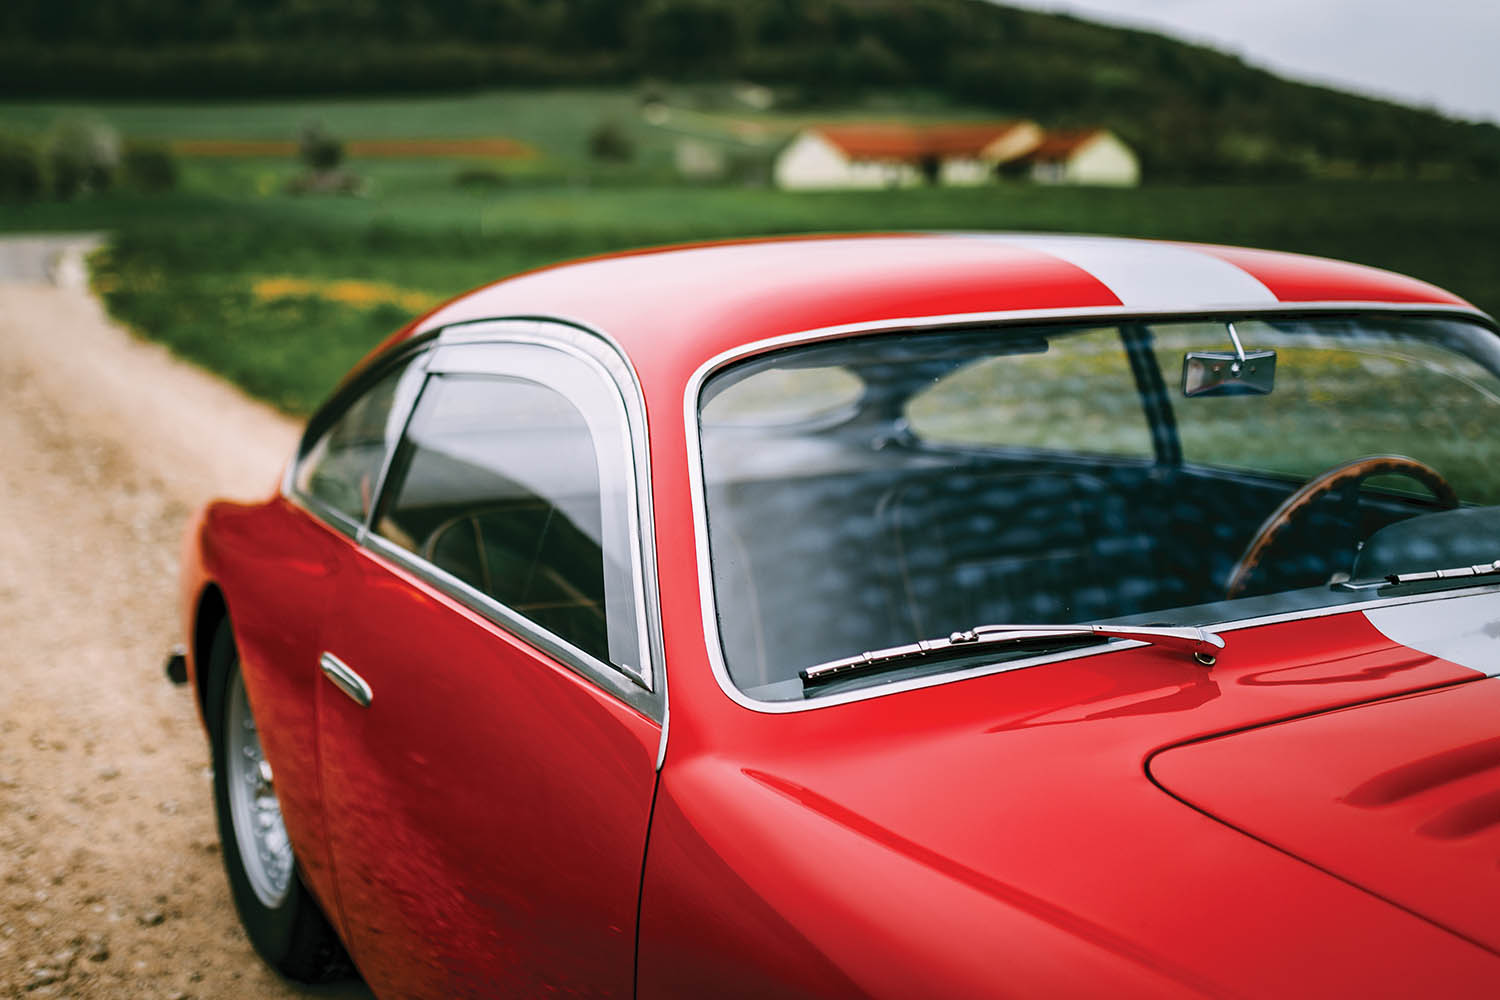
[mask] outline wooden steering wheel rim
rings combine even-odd
[[[1377,475],[1400,474],[1416,480],[1429,489],[1440,504],[1450,509],[1459,505],[1458,497],[1450,483],[1432,467],[1414,459],[1398,455],[1378,455],[1359,458],[1329,469],[1312,478],[1280,504],[1259,527],[1231,572],[1226,590],[1226,598],[1233,599],[1241,596],[1252,574],[1259,566],[1285,528],[1305,513],[1311,505],[1329,493]]]

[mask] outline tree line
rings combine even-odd
[[[1142,32],[971,0],[446,0],[417,4],[398,0],[9,0],[0,7],[0,92],[13,96],[93,96],[207,97],[459,90],[510,85],[617,84],[637,81],[745,78],[779,87],[789,99],[808,106],[841,104],[872,89],[923,88],[1006,114],[1033,116],[1050,125],[1100,124],[1112,127],[1137,149],[1151,177],[1297,176],[1335,172],[1412,176],[1493,176],[1500,171],[1500,128],[1281,79],[1225,53]]]

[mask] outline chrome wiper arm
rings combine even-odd
[[[823,683],[851,674],[888,668],[906,662],[934,657],[964,655],[976,647],[1020,647],[1068,644],[1072,641],[1104,641],[1111,638],[1129,639],[1187,652],[1200,664],[1210,667],[1225,644],[1221,636],[1196,627],[1166,627],[1087,625],[1029,625],[998,624],[979,626],[938,638],[871,651],[805,668],[798,673],[805,685]]]
[[[1388,575],[1383,579],[1391,584],[1405,584],[1435,580],[1456,579],[1500,574],[1500,559],[1490,563],[1456,567],[1412,573],[1394,573]]]

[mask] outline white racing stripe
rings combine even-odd
[[[1490,676],[1500,675],[1500,593],[1482,594],[1372,609],[1363,612],[1373,626],[1392,641]]]
[[[1126,307],[1147,309],[1261,305],[1278,301],[1268,288],[1252,275],[1227,261],[1189,247],[1135,240],[1088,237],[1009,235],[998,238],[1006,243],[1046,253],[1079,267],[1104,284]]]

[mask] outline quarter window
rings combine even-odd
[[[367,392],[357,398],[310,447],[298,464],[294,480],[295,491],[356,524],[362,524],[369,513],[385,458],[400,434],[400,423],[412,395],[417,391],[420,369],[408,363],[398,366],[375,382]]]
[[[601,381],[579,360],[541,348],[511,347],[513,359],[523,363],[533,353],[548,377],[575,375],[587,391],[582,398],[526,377],[442,370],[440,360],[416,406],[391,468],[386,496],[373,524],[377,534],[590,656],[637,673],[642,662],[629,527],[628,448],[623,416],[608,403]]]

